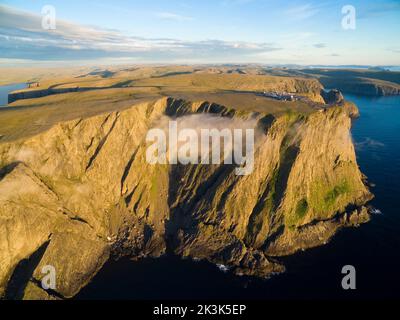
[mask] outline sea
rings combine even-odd
[[[19,83],[15,84],[11,84],[9,85],[0,86],[0,107],[4,107],[8,105],[8,94],[13,91],[18,90],[24,89],[26,86],[26,84],[24,83]]]

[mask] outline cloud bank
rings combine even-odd
[[[281,50],[271,43],[233,42],[219,40],[185,41],[177,39],[145,38],[127,35],[117,30],[110,30],[80,25],[57,19],[56,30],[42,30],[41,16],[22,11],[9,7],[0,5],[0,59],[21,59],[41,61],[51,61],[82,60],[106,58],[122,59],[130,58],[146,62],[156,62],[173,60],[188,61],[223,61],[229,59],[234,60],[241,59],[246,60],[257,54]],[[165,13],[160,13],[160,18],[178,20],[186,20],[191,18]]]

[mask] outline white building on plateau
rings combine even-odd
[[[27,84],[28,88],[32,88],[39,87],[40,85],[40,83],[35,81],[31,81],[33,82],[27,82]]]

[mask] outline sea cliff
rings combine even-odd
[[[0,143],[0,296],[8,298],[71,298],[86,285],[108,259],[126,256],[136,259],[161,256],[166,252],[226,265],[235,273],[265,277],[285,270],[278,257],[326,243],[341,228],[369,221],[369,214],[364,206],[372,197],[358,167],[350,133],[351,121],[349,109],[345,106],[333,106],[307,115],[291,112],[277,116],[255,112],[239,110],[207,102],[193,102],[170,98],[163,98],[155,101],[141,103],[123,111],[111,112],[88,118],[59,123],[46,132],[15,141]],[[235,175],[235,165],[152,165],[145,161],[146,146],[145,135],[164,117],[175,119],[203,114],[232,121],[254,121],[258,131],[253,172],[247,176]],[[42,266],[53,265],[57,273],[57,286],[55,290],[46,292],[38,286],[42,277]]]

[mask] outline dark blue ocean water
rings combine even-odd
[[[22,89],[26,87],[26,84],[24,83],[20,83],[18,84],[14,84],[2,86],[0,86],[0,107],[5,106],[7,106],[8,102],[8,93],[12,92],[13,91]]]

